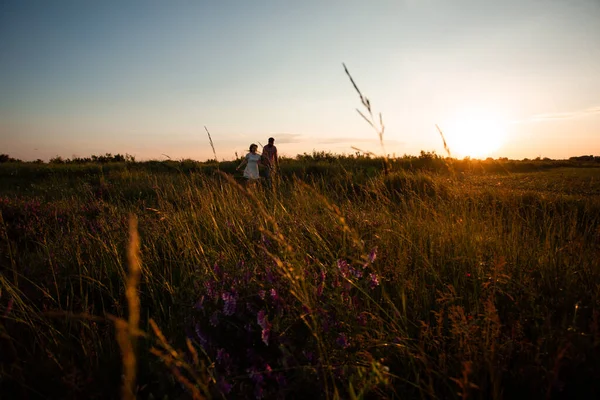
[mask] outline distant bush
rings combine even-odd
[[[21,160],[10,157],[8,154],[0,154],[0,163],[15,162],[21,162]]]

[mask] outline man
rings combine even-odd
[[[277,170],[279,166],[277,150],[276,146],[274,144],[275,139],[271,137],[268,140],[268,144],[263,147],[262,153],[264,162],[267,167],[265,170],[265,177],[270,185],[272,176],[272,174]]]

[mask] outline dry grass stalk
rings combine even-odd
[[[218,168],[218,161],[214,145],[212,139],[211,135],[206,126],[204,126],[205,129],[207,133],[209,140],[213,152],[214,158],[215,156],[215,160],[217,163],[217,170]]]
[[[128,304],[128,320],[120,319],[115,320],[116,333],[117,341],[121,350],[123,367],[123,375],[122,398],[127,400],[136,398],[135,392],[136,386],[136,337],[139,335],[138,330],[140,314],[140,302],[138,292],[138,288],[141,272],[140,247],[137,219],[133,214],[129,219],[129,242],[127,255],[129,271],[126,282],[126,296]]]
[[[390,170],[390,164],[385,149],[383,137],[385,131],[385,127],[383,123],[382,113],[379,113],[379,123],[376,122],[374,117],[369,99],[363,95],[348,70],[345,64],[343,63],[344,69],[352,84],[356,91],[359,95],[361,102],[368,112],[368,117],[358,109],[355,109],[361,117],[374,129],[378,136],[383,154],[384,162],[384,174],[387,175]]]

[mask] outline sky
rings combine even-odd
[[[245,1],[139,0],[0,0],[0,152],[25,160],[80,157],[109,153],[132,154],[139,160],[184,159],[206,160],[214,157],[204,126],[210,131],[218,160],[231,160],[246,153],[250,143],[264,144],[274,136],[280,155],[291,156],[316,150],[348,155],[359,151],[393,155],[418,154],[421,150],[447,154],[435,124],[439,125],[453,157],[563,158],[600,153],[600,0],[361,0]],[[345,63],[362,93],[369,99],[377,123],[381,112],[384,128],[382,149],[378,134],[356,111],[366,112],[341,63]]]

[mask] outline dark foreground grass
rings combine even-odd
[[[598,169],[550,169],[524,174],[503,172],[500,176],[445,168],[443,173],[401,170],[380,176],[381,162],[363,171],[352,170],[333,159],[291,165],[274,192],[260,186],[247,190],[223,174],[168,169],[116,167],[59,174],[51,166],[40,178],[32,168],[18,190],[6,187],[0,199],[0,398],[116,398],[122,394],[123,354],[134,351],[138,374],[132,390],[139,398],[518,398],[592,398],[600,395],[600,199],[598,195]],[[131,294],[125,292],[132,260],[139,260],[139,332],[131,329]],[[132,237],[139,234],[139,259],[131,251]],[[129,215],[136,215],[138,228],[131,231]],[[116,326],[124,336],[117,341]]]

